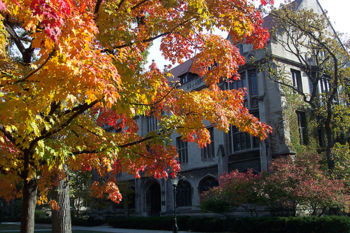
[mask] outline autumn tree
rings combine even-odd
[[[122,197],[116,184],[115,175],[121,171],[140,177],[140,172],[158,178],[164,178],[179,171],[176,151],[168,139],[175,129],[184,140],[194,142],[202,147],[211,141],[204,123],[205,119],[218,129],[227,131],[230,124],[264,140],[270,127],[260,122],[243,107],[245,92],[234,90],[220,90],[217,85],[221,79],[236,77],[238,66],[244,63],[238,49],[227,40],[207,32],[216,27],[231,33],[232,42],[246,41],[261,49],[268,38],[268,31],[262,28],[262,18],[251,1],[239,0],[187,0],[183,1],[143,0],[0,0],[0,67],[1,71],[0,88],[0,133],[1,148],[0,165],[0,195],[7,200],[18,197],[23,198],[21,232],[34,232],[34,212],[36,204],[49,202],[57,210],[57,202],[47,199],[48,191],[66,179],[65,171],[96,171],[101,178],[92,184],[91,194],[97,197],[106,197],[115,202],[120,202]],[[194,66],[209,87],[200,91],[186,92],[169,83],[168,78],[156,68],[154,63],[150,69],[142,69],[143,54],[150,42],[161,37],[161,49],[164,56],[172,62],[179,62],[192,57],[195,51],[200,51]],[[143,116],[152,116],[158,119],[160,126],[158,130],[143,136],[139,135],[136,119]],[[207,67],[214,63],[219,64],[209,71]],[[267,0],[261,0],[261,4],[266,4]],[[105,130],[106,126],[114,130]]]
[[[285,73],[282,69],[276,67],[280,67],[279,57],[271,57],[275,66],[267,65],[272,80],[280,84],[288,89],[293,93],[299,95],[310,110],[311,118],[318,129],[320,135],[319,140],[321,147],[325,153],[329,169],[333,171],[335,164],[335,155],[331,150],[337,142],[344,145],[349,138],[350,111],[349,106],[349,85],[350,69],[349,65],[350,57],[346,47],[339,38],[323,11],[319,14],[312,10],[302,9],[294,10],[296,1],[271,12],[269,16],[275,26],[273,30],[271,41],[280,45],[294,58],[302,72],[305,73],[309,82],[310,92],[308,93],[298,87],[291,82],[290,75]]]

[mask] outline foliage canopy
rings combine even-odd
[[[231,124],[262,139],[266,138],[270,127],[260,122],[243,107],[244,91],[220,90],[217,85],[222,78],[230,80],[237,72],[238,66],[244,63],[238,49],[227,40],[209,33],[215,27],[230,33],[234,43],[245,39],[256,48],[262,48],[268,38],[268,31],[262,28],[262,20],[260,14],[251,1],[239,0],[187,0],[183,1],[145,0],[0,0],[0,93],[1,97],[0,110],[1,123],[0,128],[1,153],[0,160],[0,195],[8,200],[23,195],[24,203],[28,203],[38,188],[39,202],[46,202],[47,191],[56,183],[52,177],[64,178],[63,163],[71,170],[90,171],[94,168],[101,177],[108,177],[92,184],[92,193],[97,197],[105,196],[118,203],[122,198],[115,181],[115,174],[125,172],[140,176],[141,171],[156,178],[167,177],[169,172],[175,173],[179,171],[176,149],[167,140],[175,129],[184,139],[204,146],[211,141],[204,120],[221,130],[227,130]],[[161,51],[166,58],[173,62],[180,62],[193,56],[195,51],[200,51],[193,68],[199,72],[209,88],[188,93],[179,88],[152,64],[149,70],[142,68],[143,56],[151,42],[161,37]],[[143,135],[138,134],[137,118],[153,116],[159,120],[159,130]],[[210,70],[206,68],[215,63],[219,65]],[[23,193],[18,190],[19,183],[23,189]],[[266,0],[261,0],[261,4],[267,4]]]

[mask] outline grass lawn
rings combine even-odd
[[[19,229],[19,225],[4,224],[0,224],[0,229],[1,231],[8,230],[15,230]]]
[[[19,225],[5,224],[0,224],[0,232],[2,233],[6,233],[6,230],[20,230],[20,226]],[[49,229],[50,227],[40,226],[36,226],[35,229],[48,229],[48,230],[49,231],[34,231],[37,233],[53,233]],[[74,230],[71,232],[76,233],[102,233],[100,232],[92,231]]]
[[[90,231],[77,230],[73,230],[72,233],[100,233],[102,232]],[[50,231],[39,231],[36,233],[53,233]]]

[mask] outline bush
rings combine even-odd
[[[246,172],[240,172],[237,170],[231,172],[231,173],[222,175],[220,178],[220,186],[212,188],[208,191],[203,193],[201,197],[201,209],[205,211],[209,211],[219,213],[227,212],[233,207],[241,206],[246,203],[265,204],[265,199],[263,193],[263,187],[262,183],[263,179],[263,174],[256,174],[250,169]]]
[[[13,200],[9,202],[3,201],[5,200],[0,199],[0,204],[2,207],[0,210],[0,221],[7,222],[5,221],[13,222],[20,221],[21,217],[22,201],[23,200]]]
[[[72,216],[72,225],[83,226],[97,226],[102,225],[107,221],[105,221],[101,219],[97,219],[87,216],[80,216],[78,217]]]
[[[331,216],[317,217],[311,216],[313,217],[276,217],[254,218],[230,219],[226,224],[226,231],[238,233],[257,233],[255,232],[264,233],[326,233],[346,233],[350,232],[350,218],[343,216]]]
[[[44,209],[36,209],[35,212],[35,221],[36,223],[51,224],[51,217],[48,215],[47,214]]]
[[[80,217],[71,216],[72,225],[83,226],[98,226],[104,224],[105,222],[104,220],[96,219],[90,217],[85,215]],[[45,212],[43,212],[45,211],[40,209],[35,211],[35,222],[38,223],[51,224],[52,220],[50,216],[47,216]]]
[[[216,212],[216,213],[227,212],[231,207],[240,206],[245,206],[242,204],[251,204],[268,206],[273,211],[279,213],[289,213],[296,216],[298,210],[304,209],[311,215],[321,215],[327,212],[335,210],[341,211],[345,209],[349,198],[348,190],[344,185],[342,181],[328,177],[326,172],[321,169],[318,155],[306,154],[308,155],[299,155],[293,160],[290,158],[282,158],[274,160],[271,166],[271,172],[255,174],[251,169],[246,172],[233,171],[220,177],[220,185],[211,189],[203,194],[201,200],[201,206],[202,210]]]
[[[191,217],[188,221],[188,223],[190,227],[188,230],[200,232],[218,232],[225,231],[226,229],[225,224],[226,226],[226,220],[221,219],[217,218],[205,218]]]
[[[153,217],[125,217],[122,216],[118,217],[108,218],[108,224],[114,227],[119,228],[144,229],[163,230],[172,230],[173,226],[173,217],[171,216]],[[188,219],[190,217],[182,216],[178,216],[177,219],[177,223],[180,230],[186,230],[189,228]]]
[[[200,207],[202,211],[219,213],[223,213],[228,212],[231,208],[231,203],[221,198],[216,198],[216,196],[209,197],[209,194],[212,194],[209,191],[205,197],[203,195],[203,199],[201,202]]]
[[[226,219],[214,218],[202,218],[198,217],[178,216],[178,225],[180,230],[203,232],[223,232],[246,233],[327,233],[350,233],[350,218],[345,216],[301,217],[269,217],[231,218]],[[123,228],[144,229],[171,230],[173,225],[173,219],[170,215],[166,217],[117,217],[109,219],[109,224],[114,227]]]

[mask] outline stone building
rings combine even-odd
[[[200,193],[218,184],[218,177],[222,174],[237,169],[241,171],[251,168],[256,171],[266,171],[270,162],[274,157],[294,154],[290,141],[290,127],[287,120],[285,109],[288,104],[282,90],[281,86],[270,80],[267,73],[259,70],[256,64],[266,58],[266,54],[272,54],[282,64],[285,71],[289,73],[291,84],[305,93],[311,93],[308,78],[300,69],[297,59],[290,54],[279,44],[270,41],[265,50],[253,50],[251,45],[244,44],[238,45],[241,53],[248,60],[254,59],[253,63],[249,62],[244,66],[240,68],[241,79],[230,83],[222,83],[222,88],[236,88],[246,87],[248,92],[244,105],[261,121],[266,123],[273,127],[273,132],[264,142],[232,127],[227,134],[208,126],[211,135],[212,143],[206,147],[201,149],[194,143],[183,142],[178,135],[174,134],[172,139],[177,148],[181,165],[180,181],[178,185],[177,200],[177,213],[192,214],[199,213]],[[146,177],[139,179],[124,174],[119,177],[120,181],[129,182],[135,191],[134,202],[131,206],[132,214],[144,216],[151,215],[164,215],[172,213],[173,207],[173,188],[169,180],[158,180]],[[171,70],[174,76],[181,84],[181,88],[188,91],[204,88],[205,84],[199,76],[190,72],[193,60],[189,60]],[[323,10],[317,0],[297,0],[292,3],[293,10],[304,9],[312,9],[316,12],[322,14]],[[149,117],[139,117],[140,134],[144,136],[147,132],[157,129],[157,120]],[[303,130],[305,130],[305,113],[296,111],[301,142],[303,139]],[[271,29],[273,23],[271,17],[267,16],[264,23],[266,28]],[[316,87],[321,90],[327,84]]]

